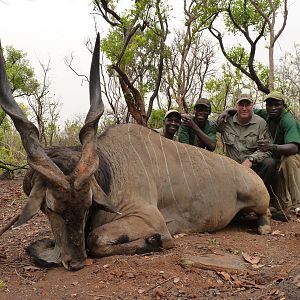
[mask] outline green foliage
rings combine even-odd
[[[213,113],[219,114],[226,108],[230,108],[235,105],[235,100],[241,92],[249,91],[253,92],[255,89],[254,82],[242,74],[240,70],[235,68],[228,63],[227,64],[223,64],[221,68],[222,72],[219,76],[212,78],[206,82],[205,87],[209,99],[211,100]],[[260,64],[259,64],[257,68],[259,73],[262,78],[266,78],[264,76],[268,75],[268,68]]]
[[[115,23],[114,26],[111,26],[107,35],[101,41],[101,49],[113,65],[118,65],[122,71],[126,74],[130,81],[134,83],[134,87],[138,90],[143,99],[147,93],[152,93],[156,86],[158,73],[158,64],[161,34],[160,24],[155,0],[140,0],[138,1],[127,1],[126,4],[127,9],[123,9],[119,1],[107,1],[108,7],[116,8],[113,10],[118,13],[119,19],[109,16],[110,20]],[[159,5],[162,14],[165,14],[168,9],[161,1]],[[94,4],[101,1],[93,1]]]
[[[165,110],[161,109],[157,109],[155,110],[153,109],[150,117],[148,123],[148,127],[151,128],[159,128],[163,127],[163,123],[165,112]]]
[[[123,49],[127,37],[128,31],[139,24],[142,24],[144,18],[146,18],[148,7],[152,1],[135,1],[134,4],[132,0],[129,5],[130,9],[125,10],[120,14],[122,23],[119,26],[111,27],[106,38],[102,39],[101,44],[101,48],[114,65],[115,64]],[[137,53],[138,51],[148,53],[151,48],[155,50],[159,41],[158,36],[154,32],[153,28],[146,27],[142,32],[139,28],[130,40],[123,57],[121,65],[123,67],[137,61],[133,59],[140,57]],[[153,22],[156,16],[153,15]],[[155,21],[153,25],[155,29]],[[120,1],[116,1],[116,3]]]
[[[266,86],[269,81],[269,67],[265,65],[261,64],[263,63],[258,63],[256,66],[256,71],[258,75],[258,76],[262,82],[263,82]]]
[[[201,0],[195,0],[193,6],[192,10],[193,14],[197,17],[197,23],[193,23],[194,32],[197,31],[198,26],[202,26],[199,24],[208,25],[211,20],[211,17],[217,14],[222,12],[226,6],[225,3],[227,2],[223,0],[218,1],[212,0],[203,1]]]
[[[98,128],[98,134],[100,134],[104,131],[109,127],[116,125],[117,125],[116,120],[113,116],[105,115],[104,114],[101,118]]]
[[[10,164],[18,165],[22,165],[26,163],[26,154],[22,144],[21,139],[17,131],[13,127],[11,119],[7,117],[5,117],[0,125],[0,160]],[[24,105],[20,105],[20,107],[26,115],[26,110]],[[0,174],[4,170],[0,169]]]
[[[249,58],[249,54],[247,53],[246,49],[239,44],[238,45],[233,47],[228,51],[228,55],[234,62],[239,64],[246,69],[247,69],[248,62]]]
[[[264,38],[269,37],[266,49],[271,53],[274,51],[273,46],[273,35],[270,34],[279,26],[274,27],[277,19],[277,15],[281,13],[280,9],[284,7],[284,2],[279,0],[258,0],[254,1],[246,0],[226,0],[220,1],[208,0],[204,1],[196,0],[198,12],[195,9],[195,13],[200,22],[205,22],[211,33],[218,41],[221,47],[224,55],[234,66],[238,68],[247,76],[255,82],[260,91],[266,93],[274,87],[274,82],[273,77],[274,72],[273,65],[274,61],[269,63],[270,67],[268,77],[265,72],[261,73],[256,69],[258,66],[256,55],[258,48],[258,42]],[[230,49],[225,45],[228,43],[228,38],[242,39],[248,46],[251,51],[247,51],[240,45],[234,47]],[[267,77],[269,80],[265,81]]]
[[[6,114],[0,106],[0,127],[1,129],[1,125],[4,121],[6,116]],[[1,141],[1,136],[0,139]]]
[[[229,93],[233,93],[234,86],[236,86],[241,79],[241,73],[236,70],[233,71],[229,64],[223,64],[221,68],[222,72],[219,77],[216,76],[207,81],[205,85],[208,94],[212,104],[212,111],[216,113],[220,113],[226,107]]]
[[[61,134],[61,138],[59,142],[60,145],[67,146],[73,146],[78,145],[80,144],[79,139],[79,133],[84,123],[84,116],[82,115],[77,115],[74,120],[67,120],[65,123],[64,129],[62,133]]]
[[[262,16],[261,16],[250,2],[251,1],[238,0],[230,1],[231,19],[228,13],[225,14],[225,25],[227,30],[235,34],[239,32],[238,26],[244,29],[250,30],[259,31],[263,25],[264,20]],[[263,11],[268,12],[269,2],[267,1],[258,1],[260,6]],[[231,17],[237,25],[237,26],[232,23]]]
[[[7,46],[5,49],[4,55],[6,63],[6,70],[9,81],[12,85],[11,88],[13,93],[17,93],[16,97],[20,94],[31,95],[36,91],[39,86],[39,84],[35,77],[33,69],[29,65],[29,63],[24,52],[15,49],[11,46]]]
[[[34,94],[39,85],[37,81],[34,77],[33,69],[29,66],[29,62],[26,58],[26,54],[21,51],[15,49],[11,46],[5,47],[4,55],[6,63],[6,70],[11,86],[12,91],[15,97],[22,95],[29,95]],[[0,109],[0,155],[1,161],[18,166],[26,164],[26,154],[19,135],[14,128],[10,119],[11,118],[6,117],[2,109]],[[19,104],[21,110],[28,116],[28,108],[23,104]],[[4,170],[0,169],[0,174]]]
[[[264,19],[258,12],[249,0],[248,1],[242,0],[222,0],[218,1],[212,0],[206,0],[205,2],[200,0],[195,0],[195,5],[193,10],[195,15],[198,17],[200,22],[209,24],[214,16],[218,16],[223,19],[226,31],[235,34],[240,33],[238,27],[248,31],[260,31],[264,23]],[[269,17],[271,11],[270,6],[269,0],[257,0],[256,2],[262,11]],[[280,0],[276,0],[272,2],[276,11],[280,6]]]
[[[280,63],[277,68],[276,72],[276,76],[278,84],[277,89],[281,91],[285,95],[286,101],[287,106],[288,104],[288,109],[294,116],[300,122],[300,100],[299,102],[300,96],[300,45],[295,44],[292,52],[288,52],[280,59]]]
[[[21,139],[18,133],[14,130],[12,126],[5,126],[7,130],[3,131],[3,127],[1,125],[0,130],[0,155],[1,161],[5,162],[6,164],[10,164],[18,166],[25,165],[27,161],[26,160],[26,154],[24,149],[22,145]],[[2,174],[5,170],[1,168],[0,169],[0,174]]]
[[[119,55],[124,43],[123,42],[123,37],[121,29],[110,28],[109,32],[106,38],[103,38],[101,42],[101,49],[112,63],[116,63]]]

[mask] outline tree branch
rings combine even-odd
[[[166,17],[161,14],[160,8],[159,3],[160,5],[160,0],[156,0],[156,10],[158,15],[160,26],[160,41],[159,58],[158,69],[156,78],[154,91],[151,96],[149,100],[147,116],[147,120],[150,117],[153,106],[153,104],[154,100],[158,93],[162,77],[164,62],[165,41],[166,41],[168,29],[168,25]]]

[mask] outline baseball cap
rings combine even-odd
[[[252,103],[253,103],[253,101],[250,95],[251,94],[241,94],[239,98],[237,99],[236,103],[238,103],[244,100],[246,100]]]
[[[172,114],[176,114],[181,120],[181,115],[177,110],[171,109],[173,110],[168,110],[165,114],[164,119],[165,119]]]
[[[285,102],[284,96],[281,92],[277,91],[273,91],[271,92],[265,97],[264,101],[266,101],[268,99],[273,99]]]
[[[198,99],[194,105],[195,108],[197,105],[203,105],[209,108],[211,108],[211,104],[208,99],[204,98],[199,98],[201,99]]]

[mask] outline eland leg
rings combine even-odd
[[[160,251],[163,249],[168,249],[174,246],[173,240],[161,215],[159,221],[155,215],[152,220],[144,220],[136,215],[132,216],[129,215],[98,227],[93,230],[88,236],[87,241],[87,245],[88,253],[93,256],[98,257],[114,255],[120,255],[124,254],[128,255],[145,253],[155,251]]]
[[[272,232],[270,223],[271,219],[271,214],[269,209],[268,207],[266,212],[262,214],[258,214],[258,233],[262,235],[268,234]]]

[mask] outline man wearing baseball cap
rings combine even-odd
[[[171,109],[173,110],[169,110],[165,113],[164,120],[164,125],[163,127],[156,130],[159,133],[163,136],[169,139],[176,141],[178,141],[178,137],[176,134],[177,131],[181,123],[181,115],[177,110]]]
[[[178,131],[179,142],[188,144],[192,145],[206,149],[210,151],[214,151],[216,144],[216,129],[214,125],[208,118],[211,112],[211,104],[208,99],[204,98],[199,98],[196,102],[194,106],[195,116],[186,115],[182,115],[182,124]]]
[[[275,208],[282,209],[299,206],[300,202],[300,125],[290,113],[286,111],[287,106],[285,102],[285,98],[283,94],[277,91],[272,91],[265,97],[266,109],[255,110],[255,112],[264,118],[267,122],[273,142],[263,139],[258,142],[259,149],[265,152],[272,151],[272,156],[278,167],[277,177],[277,183],[274,189],[276,196],[272,204]]]
[[[227,116],[226,122],[220,123],[217,128],[221,134],[226,147],[226,154],[227,156],[243,165],[252,169],[262,178],[266,186],[270,188],[270,185],[273,181],[273,175],[275,171],[275,162],[270,158],[271,152],[269,151],[261,151],[258,146],[258,141],[261,139],[270,139],[268,132],[266,120],[253,113],[253,102],[251,96],[248,94],[241,94],[236,103],[235,110],[235,114]]]
[[[272,151],[272,158],[275,164],[276,168],[273,176],[274,178],[269,191],[271,197],[270,206],[280,210],[289,208],[293,206],[299,206],[300,200],[300,127],[299,123],[290,113],[286,111],[287,106],[286,104],[284,95],[278,91],[272,91],[265,97],[266,109],[254,109],[254,113],[265,119],[268,125],[268,131],[271,136],[271,140],[262,138],[258,142],[258,150],[265,152]],[[236,109],[227,109],[220,116],[218,122],[219,123],[227,122],[228,117],[236,112]]]

